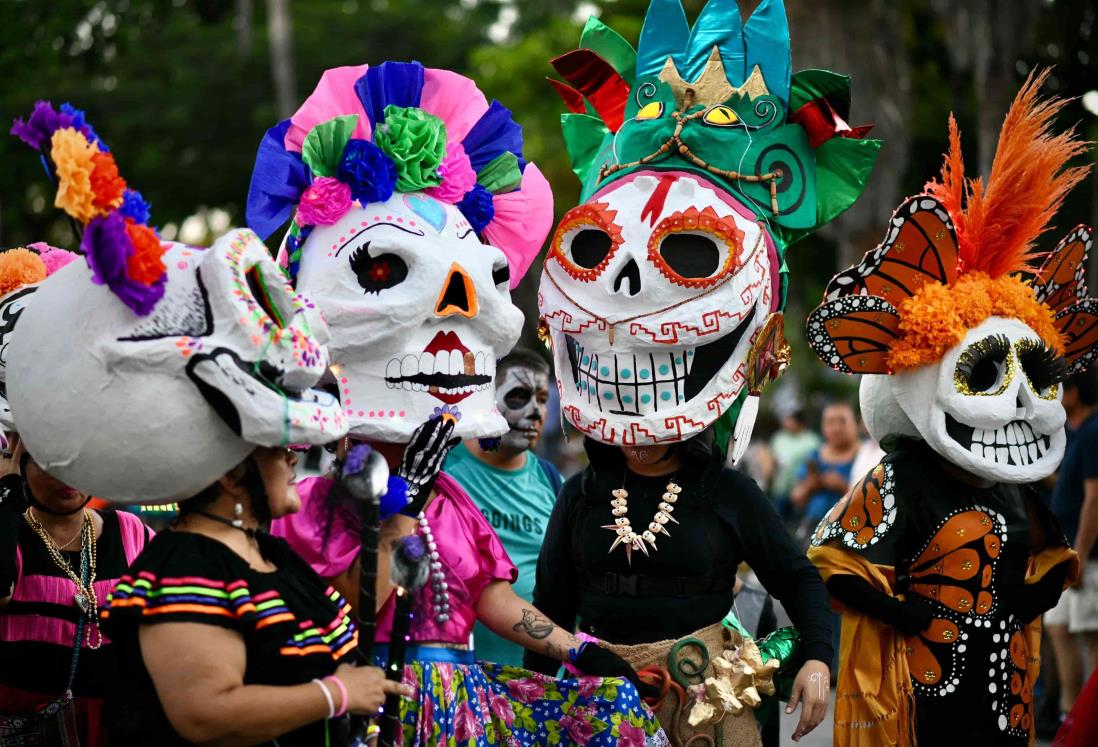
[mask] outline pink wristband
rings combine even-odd
[[[341,696],[341,703],[339,708],[334,715],[336,718],[341,717],[347,713],[349,705],[348,698],[348,692],[343,682],[336,675],[331,675],[323,679],[332,681],[336,686]]]

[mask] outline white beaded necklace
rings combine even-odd
[[[426,543],[429,555],[432,586],[434,593],[433,609],[435,621],[440,625],[447,623],[450,618],[451,607],[448,591],[448,583],[446,582],[438,549],[425,513],[421,511],[417,516],[419,529]]]
[[[632,552],[638,550],[649,556],[648,545],[651,545],[653,551],[658,549],[656,545],[656,535],[660,533],[671,536],[665,524],[670,522],[679,523],[672,515],[681,487],[672,479],[667,484],[657,511],[647,529],[639,533],[634,531],[628,517],[628,491],[623,487],[612,490],[613,498],[611,504],[615,523],[601,527],[612,531],[617,535],[608,552],[612,552],[619,544],[624,546],[628,563],[631,564]]]

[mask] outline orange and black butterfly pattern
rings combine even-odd
[[[895,523],[897,512],[895,494],[894,470],[891,464],[880,463],[841,499],[819,523],[812,539],[812,545],[819,546],[831,540],[837,539],[850,549],[861,550],[878,543]]]
[[[1027,737],[1033,725],[1033,685],[1028,674],[1034,651],[1030,651],[1021,622],[1012,615],[1006,620],[1001,622],[992,640],[1001,647],[990,654],[988,687],[993,698],[992,709],[997,715],[997,724],[1000,730],[1016,737]]]
[[[1056,313],[1078,301],[1085,299],[1087,292],[1086,274],[1088,256],[1092,241],[1091,228],[1081,224],[1070,231],[1044,261],[1034,280],[1034,285],[1038,301],[1045,304]]]
[[[916,594],[933,603],[936,611],[930,626],[919,634],[906,637],[908,663],[916,692],[931,695],[946,695],[955,691],[964,672],[968,642],[972,635],[989,635],[993,617],[998,608],[994,587],[995,566],[1006,538],[1006,523],[1001,514],[985,507],[959,509],[947,517],[908,568],[909,594]]]
[[[863,373],[882,374],[891,373],[887,360],[890,347],[899,336],[899,317],[894,307],[881,297],[856,295],[837,298],[818,307],[810,314],[806,328],[808,343],[822,362],[843,373]]]
[[[1065,357],[1068,362],[1070,373],[1079,373],[1090,367],[1098,356],[1098,299],[1088,298],[1071,304],[1056,315],[1053,321],[1064,338]]]
[[[950,283],[957,277],[958,253],[954,228],[947,211],[937,200],[925,194],[907,199],[893,214],[887,235],[880,245],[868,252],[860,263],[834,277],[825,290],[825,301],[831,301],[844,296],[867,295],[880,297],[894,305],[913,295],[927,282]]]

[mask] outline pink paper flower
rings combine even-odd
[[[46,268],[48,276],[52,274],[70,263],[79,256],[77,253],[50,246],[44,242],[36,242],[27,245],[27,248],[37,251]]]
[[[526,704],[539,699],[544,695],[545,690],[543,685],[531,678],[510,680],[506,684],[515,699],[522,703]]]
[[[618,747],[645,747],[646,743],[646,736],[644,731],[641,727],[635,726],[623,720],[619,726],[619,734]]]
[[[350,187],[333,177],[318,177],[303,193],[297,208],[297,221],[299,225],[329,225],[338,221],[351,208],[352,198]]]
[[[593,728],[587,719],[581,716],[577,717],[570,714],[562,717],[559,722],[562,727],[567,730],[570,738],[574,743],[581,745],[587,745],[593,736],[594,732]]]
[[[490,709],[495,716],[500,719],[509,727],[514,723],[515,715],[510,702],[505,696],[494,692],[490,697]]]
[[[438,169],[438,173],[442,180],[441,186],[426,188],[425,193],[441,201],[454,204],[462,200],[465,195],[476,183],[476,175],[461,142],[447,144],[445,157]]]

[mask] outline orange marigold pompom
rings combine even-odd
[[[103,152],[97,152],[91,157],[94,166],[90,178],[90,183],[94,196],[93,204],[104,214],[110,210],[121,206],[126,183],[120,176],[116,163],[112,154]]]
[[[927,283],[912,296],[901,303],[899,309],[901,338],[891,347],[888,358],[889,366],[898,371],[938,362],[948,350],[961,342],[967,332],[992,316],[1017,319],[1028,326],[1047,344],[1059,354],[1063,354],[1063,340],[1053,321],[1052,310],[1037,301],[1034,289],[1016,276],[1006,275],[993,278],[982,272],[971,272],[964,275],[953,284]]]
[[[162,258],[164,249],[155,232],[147,226],[135,223],[127,218],[126,232],[135,249],[134,254],[127,259],[127,273],[131,279],[147,285],[151,285],[161,278],[166,271]]]
[[[51,137],[51,145],[50,156],[54,163],[58,181],[58,188],[55,200],[55,206],[63,210],[81,223],[87,223],[99,213],[94,203],[95,196],[91,184],[91,175],[94,168],[93,156],[100,151],[83,134],[70,127],[56,130]]]
[[[23,248],[16,248],[0,253],[0,296],[10,293],[24,286],[40,282],[46,278],[47,272],[45,264],[36,252]]]

